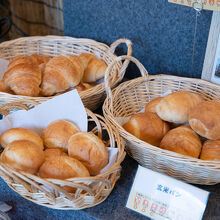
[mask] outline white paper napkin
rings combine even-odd
[[[99,172],[102,173],[106,171],[115,163],[117,158],[118,148],[113,148],[109,147],[107,148],[109,155],[109,163]]]
[[[8,129],[12,128],[21,127],[30,129],[40,134],[43,129],[51,122],[55,120],[59,120],[62,119],[70,121],[76,123],[81,131],[87,131],[88,122],[87,119],[87,114],[79,95],[76,89],[72,91],[62,94],[44,102],[31,109],[27,111],[25,110],[21,110],[14,112],[7,116],[3,118],[0,122],[0,134]]]

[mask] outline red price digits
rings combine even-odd
[[[152,202],[151,209],[154,213],[155,212],[157,211],[158,205],[159,204],[153,203]]]
[[[164,215],[166,212],[166,208],[162,206],[161,206],[159,210],[159,214]]]
[[[134,209],[138,209],[137,208],[141,201],[141,197],[140,196],[136,196],[134,202]]]
[[[143,205],[142,212],[146,212],[146,210],[149,206],[149,201],[148,200],[144,200],[142,204]]]

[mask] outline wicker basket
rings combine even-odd
[[[98,56],[102,59],[109,65],[116,57],[114,53],[118,45],[124,43],[128,46],[127,54],[131,56],[132,50],[132,45],[130,40],[124,39],[120,39],[116,41],[109,47],[107,45],[93,40],[68,37],[56,36],[37,36],[35,37],[27,37],[9,41],[0,44],[0,58],[8,60],[14,59],[13,58],[18,55],[30,55],[34,53],[51,56],[52,57],[59,55],[67,55],[71,54],[78,55],[81,53],[90,53]],[[79,92],[81,98],[85,106],[91,110],[94,110],[99,107],[102,103],[105,97],[105,91],[104,82],[84,91]],[[32,97],[17,95],[12,95],[4,92],[0,92],[0,104],[21,100],[32,100],[36,102],[40,103],[51,98],[52,97]],[[119,62],[109,73],[111,77],[111,87],[116,86],[117,83],[121,81],[121,79],[117,73],[120,71],[125,71],[128,64],[128,62],[123,63]]]
[[[49,207],[50,208],[66,210],[78,210],[94,206],[104,201],[109,195],[113,189],[116,182],[120,176],[121,167],[120,165],[124,158],[125,157],[124,144],[117,131],[112,129],[109,123],[101,116],[94,114],[89,110],[87,109],[88,120],[89,122],[89,127],[92,126],[90,130],[101,138],[105,137],[103,140],[106,145],[111,147],[118,148],[118,154],[115,163],[106,171],[95,176],[80,178],[73,178],[64,180],[40,178],[39,176],[34,175],[24,172],[15,170],[0,162],[0,175],[8,185],[12,189],[23,197],[37,204]],[[0,108],[0,113],[5,115],[9,114],[10,110],[16,107],[18,109],[29,109],[26,105],[19,103],[9,103]],[[64,190],[62,186],[68,186],[76,188],[76,190],[74,194],[69,193]]]
[[[206,161],[186,156],[156,147],[142,141],[126,131],[121,125],[118,119],[121,117],[125,118],[144,109],[146,103],[169,90],[175,91],[180,90],[184,90],[196,92],[202,95],[206,100],[215,99],[220,99],[220,86],[211,83],[203,80],[166,75],[153,75],[149,76],[146,70],[138,60],[132,57],[127,56],[117,57],[118,61],[125,59],[133,61],[141,71],[142,77],[137,78],[123,83],[111,92],[111,90],[108,84],[108,79],[106,79],[106,88],[108,96],[105,101],[103,107],[104,117],[113,125],[118,128],[120,135],[126,140],[126,146],[125,148],[129,155],[135,159],[140,164],[155,171],[161,172],[179,179],[190,183],[211,185],[212,184],[220,183],[220,161]],[[115,64],[114,62],[108,69],[109,71]]]

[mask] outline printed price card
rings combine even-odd
[[[220,11],[220,0],[168,0],[168,2],[173,3],[174,3],[178,4],[192,7],[194,2],[202,3],[203,5],[203,9],[216,11]]]
[[[126,207],[140,213],[153,219],[160,220],[168,219],[171,220],[198,220],[202,219],[203,214],[205,210],[209,194],[209,192],[202,190],[198,188],[175,179],[139,166],[137,172],[127,203]]]

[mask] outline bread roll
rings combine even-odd
[[[220,101],[218,100],[214,100],[210,101],[206,101],[197,105],[194,109],[193,108],[189,114],[189,123],[193,130],[199,134],[200,135],[208,139],[215,140],[216,140],[220,139]]]
[[[166,121],[180,124],[182,123],[186,123],[188,120],[188,115],[190,111],[200,103],[203,101],[203,98],[198,94],[192,92],[184,91],[178,91],[167,95],[157,104],[156,108],[156,112],[160,118]]]
[[[45,96],[50,96],[56,94],[56,93],[64,91],[79,84],[81,80],[83,73],[83,67],[77,56],[72,55],[68,55],[70,56],[58,56],[53,58],[46,64],[45,69],[43,73],[43,78],[41,86],[41,94]]]
[[[34,97],[39,95],[40,90],[41,78],[41,70],[38,63],[33,59],[29,57],[31,56],[17,56],[9,63],[8,68],[8,69],[4,75],[3,78],[5,85],[17,95],[32,96]]]
[[[188,126],[181,126],[179,127],[178,127],[169,131],[163,138],[160,144],[160,148],[178,153],[184,155],[193,157],[198,158],[201,151],[202,145],[200,140],[196,133]]]
[[[44,149],[43,142],[43,141],[39,135],[33,131],[29,129],[23,128],[13,128],[4,132],[0,137],[0,142],[1,146],[5,148],[8,144],[16,140],[26,140],[31,141],[37,145],[42,150]]]
[[[67,154],[60,149],[56,148],[56,149],[49,148],[44,151],[45,159],[45,160],[49,160],[52,159],[57,156],[68,156]]]
[[[64,179],[66,179],[76,177],[86,177],[90,176],[88,171],[86,167],[79,161],[76,159],[67,156],[59,155],[61,156],[56,156],[52,159],[46,160],[45,161],[42,165],[39,170],[39,173],[40,177],[45,178]]]
[[[160,142],[163,137],[169,130],[169,125],[158,117],[156,113],[148,112],[144,112],[146,113],[138,113],[132,116],[131,117],[129,121],[123,125],[124,129],[138,138],[146,142],[155,146],[159,146]]]
[[[156,105],[164,98],[162,97],[158,97],[153,99],[145,105],[145,112],[151,112],[156,113]]]
[[[220,140],[210,140],[206,141],[203,145],[202,150],[200,155],[200,159],[205,160],[220,160]]]
[[[74,134],[80,131],[79,130],[79,129],[75,124],[65,120],[56,120],[52,122],[42,131],[42,135],[41,136],[43,140],[44,144],[46,148],[60,148],[64,151],[67,151],[68,146],[67,145],[69,138]]]
[[[4,150],[1,155],[1,160],[2,162],[7,164],[13,168],[19,170],[25,171],[33,174],[37,172],[39,168],[44,161],[44,155],[43,150],[39,148],[36,144],[30,141],[26,140],[17,140],[8,144],[6,148]]]
[[[84,69],[84,73],[83,75],[82,82],[86,82],[88,83],[95,82],[100,79],[104,77],[106,69],[107,69],[107,65],[105,62],[94,55],[90,54],[82,53],[79,57],[80,60],[83,65]]]
[[[73,135],[71,136],[68,142],[68,155],[77,159],[83,163],[87,168],[92,176],[98,174],[101,169],[105,167],[108,163],[109,157],[107,149],[101,139],[96,136],[95,134],[86,132],[80,132]]]

